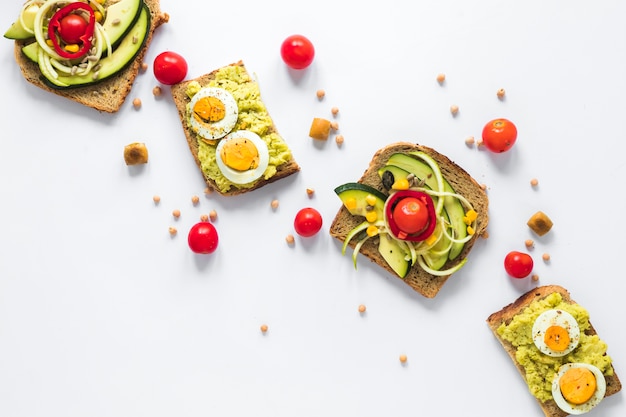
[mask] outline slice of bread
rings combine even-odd
[[[63,88],[53,88],[44,81],[38,64],[26,57],[22,51],[22,47],[31,42],[30,40],[16,40],[14,50],[15,58],[25,79],[30,83],[42,89],[102,112],[114,113],[119,110],[130,92],[135,79],[140,71],[144,56],[152,40],[153,35],[156,29],[169,20],[169,16],[160,10],[160,0],[143,0],[150,10],[150,29],[142,48],[133,61],[121,71],[115,75],[100,82],[81,87]],[[116,0],[110,3],[116,3]]]
[[[562,287],[557,285],[548,285],[535,288],[522,295],[512,303],[493,313],[487,318],[487,324],[493,333],[514,363],[519,372],[526,382],[526,373],[524,367],[516,360],[516,347],[508,341],[502,338],[498,332],[498,328],[504,323],[508,324],[517,315],[521,313],[534,301],[544,299],[554,293],[560,294],[563,302],[573,304],[577,304],[571,297],[569,291]],[[546,417],[564,417],[570,415],[558,407],[554,400],[549,400],[545,402],[536,399]],[[606,390],[605,397],[612,395],[620,391],[622,386],[617,374],[613,367],[613,375],[605,376],[606,380]],[[597,335],[596,331],[590,321],[589,328],[584,332],[588,335]]]
[[[300,167],[289,150],[289,158],[275,166],[276,172],[269,178],[262,177],[250,184],[243,186],[231,183],[225,188],[218,185],[216,179],[203,170],[200,155],[200,139],[189,126],[187,108],[191,100],[187,93],[187,87],[194,82],[203,87],[208,85],[211,81],[215,79],[219,71],[231,66],[238,67],[240,77],[238,81],[254,89],[258,99],[262,103],[248,112],[262,112],[264,117],[269,118],[271,123],[268,129],[262,134],[262,138],[272,136],[274,141],[282,142],[282,146],[289,148],[279,134],[277,129],[262,101],[258,88],[258,83],[251,77],[242,61],[238,61],[225,67],[219,68],[194,79],[186,80],[171,87],[171,91],[189,148],[208,188],[225,196],[234,196],[252,191],[298,172]],[[241,124],[239,119],[235,126],[234,130],[240,129]]]
[[[391,155],[398,152],[405,153],[416,151],[421,151],[432,157],[438,164],[444,177],[456,192],[464,196],[471,204],[478,214],[477,225],[474,236],[465,244],[462,253],[455,259],[444,264],[443,269],[450,268],[467,258],[477,239],[485,232],[488,222],[488,197],[480,185],[461,167],[444,155],[429,147],[408,142],[399,142],[388,145],[376,152],[366,170],[358,182],[369,185],[387,194],[377,170],[384,166]],[[432,298],[436,296],[450,276],[434,276],[422,269],[417,265],[413,266],[406,277],[400,278],[393,270],[378,251],[378,238],[367,239],[360,249],[360,253],[389,272],[394,276],[402,280],[414,290],[428,298]],[[342,205],[335,217],[330,227],[330,235],[343,242],[350,231],[364,220],[358,216],[354,216]],[[353,249],[357,243],[353,239],[349,244]]]

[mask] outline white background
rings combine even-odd
[[[539,416],[543,413],[485,323],[486,317],[537,284],[562,284],[590,313],[592,322],[607,344],[617,372],[626,378],[624,223],[626,52],[626,3],[619,1],[376,1],[344,2],[319,0],[308,5],[279,0],[224,2],[162,0],[162,9],[170,14],[170,22],[159,29],[145,59],[149,64],[163,50],[174,50],[188,59],[188,79],[241,59],[258,77],[267,108],[303,170],[296,175],[240,197],[203,196],[204,183],[191,157],[167,86],[161,99],[151,95],[156,82],[151,70],[139,76],[124,107],[114,115],[102,114],[26,84],[13,60],[13,42],[0,41],[1,92],[0,100],[0,413],[2,417],[145,416],[409,416],[424,415]],[[359,178],[376,150],[399,139],[422,143],[445,153],[488,187],[490,202],[489,238],[478,242],[465,268],[450,279],[436,298],[428,300],[360,256],[356,270],[327,231],[340,204],[333,187]],[[495,117],[509,117],[519,128],[518,142],[510,152],[498,156],[465,144],[466,136],[479,137],[484,123]],[[186,244],[187,229],[212,209],[218,212],[219,249],[210,256],[193,255]],[[282,39],[296,32],[312,39],[317,51],[313,66],[297,73],[289,72],[278,54]],[[502,266],[506,252],[523,249],[527,238],[536,239],[532,253],[539,282],[509,279]],[[317,208],[325,219],[322,231],[312,239],[297,238],[294,248],[284,243],[296,212],[307,205]],[[341,109],[337,120],[346,143],[339,148],[332,139],[320,146],[307,136],[312,117],[329,117],[333,105]],[[123,162],[123,146],[134,141],[146,142],[150,163],[131,170]],[[556,224],[547,237],[533,237],[525,222],[537,209],[546,212]],[[605,400],[590,416],[624,416],[626,409],[623,392]],[[0,28],[8,28],[18,15],[21,1],[0,2]],[[444,86],[434,80],[440,71],[447,76]],[[144,103],[138,111],[130,103],[137,97]],[[448,109],[453,103],[461,109],[455,118]],[[326,89],[326,99],[318,101],[315,92]],[[495,97],[499,88],[506,89],[506,100]],[[172,225],[180,232],[172,239],[167,230]],[[179,208],[183,215],[175,221],[170,212]],[[192,195],[202,196],[198,206],[190,204]],[[269,207],[274,198],[281,202],[276,212]],[[270,328],[264,336],[258,328],[265,322]],[[404,366],[397,360],[402,353],[409,358]],[[366,314],[358,314],[359,303],[367,306]]]

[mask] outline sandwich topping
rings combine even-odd
[[[24,4],[18,18],[5,33],[4,37],[24,42],[22,51],[25,56],[38,65],[45,82],[52,87],[60,89],[93,84],[116,74],[127,66],[139,52],[150,30],[150,11],[142,0],[120,0],[116,2],[108,0],[28,0]]]
[[[468,241],[473,238],[477,227],[478,214],[467,199],[455,191],[443,175],[437,162],[425,152],[416,151],[405,153],[396,153],[390,156],[385,165],[377,171],[387,194],[372,186],[361,183],[348,183],[335,188],[335,192],[352,215],[365,218],[345,238],[342,250],[344,254],[351,241],[357,239],[353,253],[353,260],[356,268],[357,255],[362,245],[369,239],[375,236],[379,238],[379,251],[388,264],[401,278],[405,277],[413,266],[417,265],[434,276],[448,276],[465,265],[466,259],[462,259],[452,266],[444,269],[448,261],[457,259]]]
[[[555,292],[544,299],[534,301],[508,323],[503,323],[496,331],[505,340],[511,343],[516,349],[516,361],[524,368],[525,377],[531,393],[542,402],[553,400],[562,410],[571,414],[580,414],[590,410],[603,398],[606,387],[605,376],[613,376],[612,358],[606,354],[608,345],[595,334],[587,334],[586,330],[590,328],[588,312],[581,306],[563,301],[561,294]]]
[[[241,188],[251,188],[259,181],[268,179],[275,175],[278,167],[291,159],[291,152],[286,143],[274,129],[272,120],[261,98],[259,86],[241,66],[231,65],[218,69],[207,85],[202,85],[197,81],[191,81],[187,86],[186,93],[190,100],[186,108],[186,122],[192,132],[196,135],[200,165],[205,175],[213,180],[221,192],[228,192],[232,187]]]

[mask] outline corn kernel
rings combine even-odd
[[[378,218],[377,212],[373,210],[368,212],[367,212],[365,216],[366,220],[371,223],[375,222]]]
[[[467,231],[468,235],[474,235],[475,233],[475,231],[473,227],[469,226],[467,226]]]
[[[378,227],[374,225],[370,225],[366,230],[367,235],[370,237],[372,237],[378,234]]]
[[[398,190],[407,190],[409,187],[409,182],[407,178],[400,178],[396,180],[392,186],[393,189]]]
[[[103,16],[101,12],[97,10],[95,12],[94,10],[94,14],[95,20],[99,23],[101,23],[103,20]]]

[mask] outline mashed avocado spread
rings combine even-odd
[[[231,93],[237,102],[238,108],[238,118],[233,131],[242,130],[249,130],[257,134],[266,142],[269,152],[269,165],[261,177],[257,180],[247,184],[234,184],[222,175],[216,163],[216,144],[211,144],[198,137],[198,157],[201,163],[201,168],[208,177],[214,180],[220,191],[225,192],[233,187],[242,188],[252,188],[256,182],[269,179],[276,173],[278,166],[287,162],[291,159],[291,152],[286,143],[274,129],[272,120],[261,98],[258,83],[252,80],[244,68],[236,65],[232,65],[221,68],[217,71],[215,78],[206,85],[201,85],[196,81],[190,82],[185,93],[191,98],[204,87],[216,87],[224,89]],[[192,117],[191,109],[187,106],[187,118]]]
[[[600,369],[606,377],[614,374],[611,364],[611,358],[606,354],[607,346],[597,335],[588,335],[584,332],[590,328],[588,312],[580,305],[564,302],[559,293],[554,293],[543,299],[534,301],[521,313],[515,316],[508,324],[504,323],[496,330],[499,335],[516,347],[516,360],[525,370],[526,380],[532,394],[543,402],[552,399],[551,388],[552,380],[561,365],[571,362],[581,362],[594,365]],[[581,333],[579,345],[570,353],[562,357],[551,357],[540,352],[533,342],[531,333],[534,322],[539,315],[549,309],[561,309],[571,314],[577,320]]]

